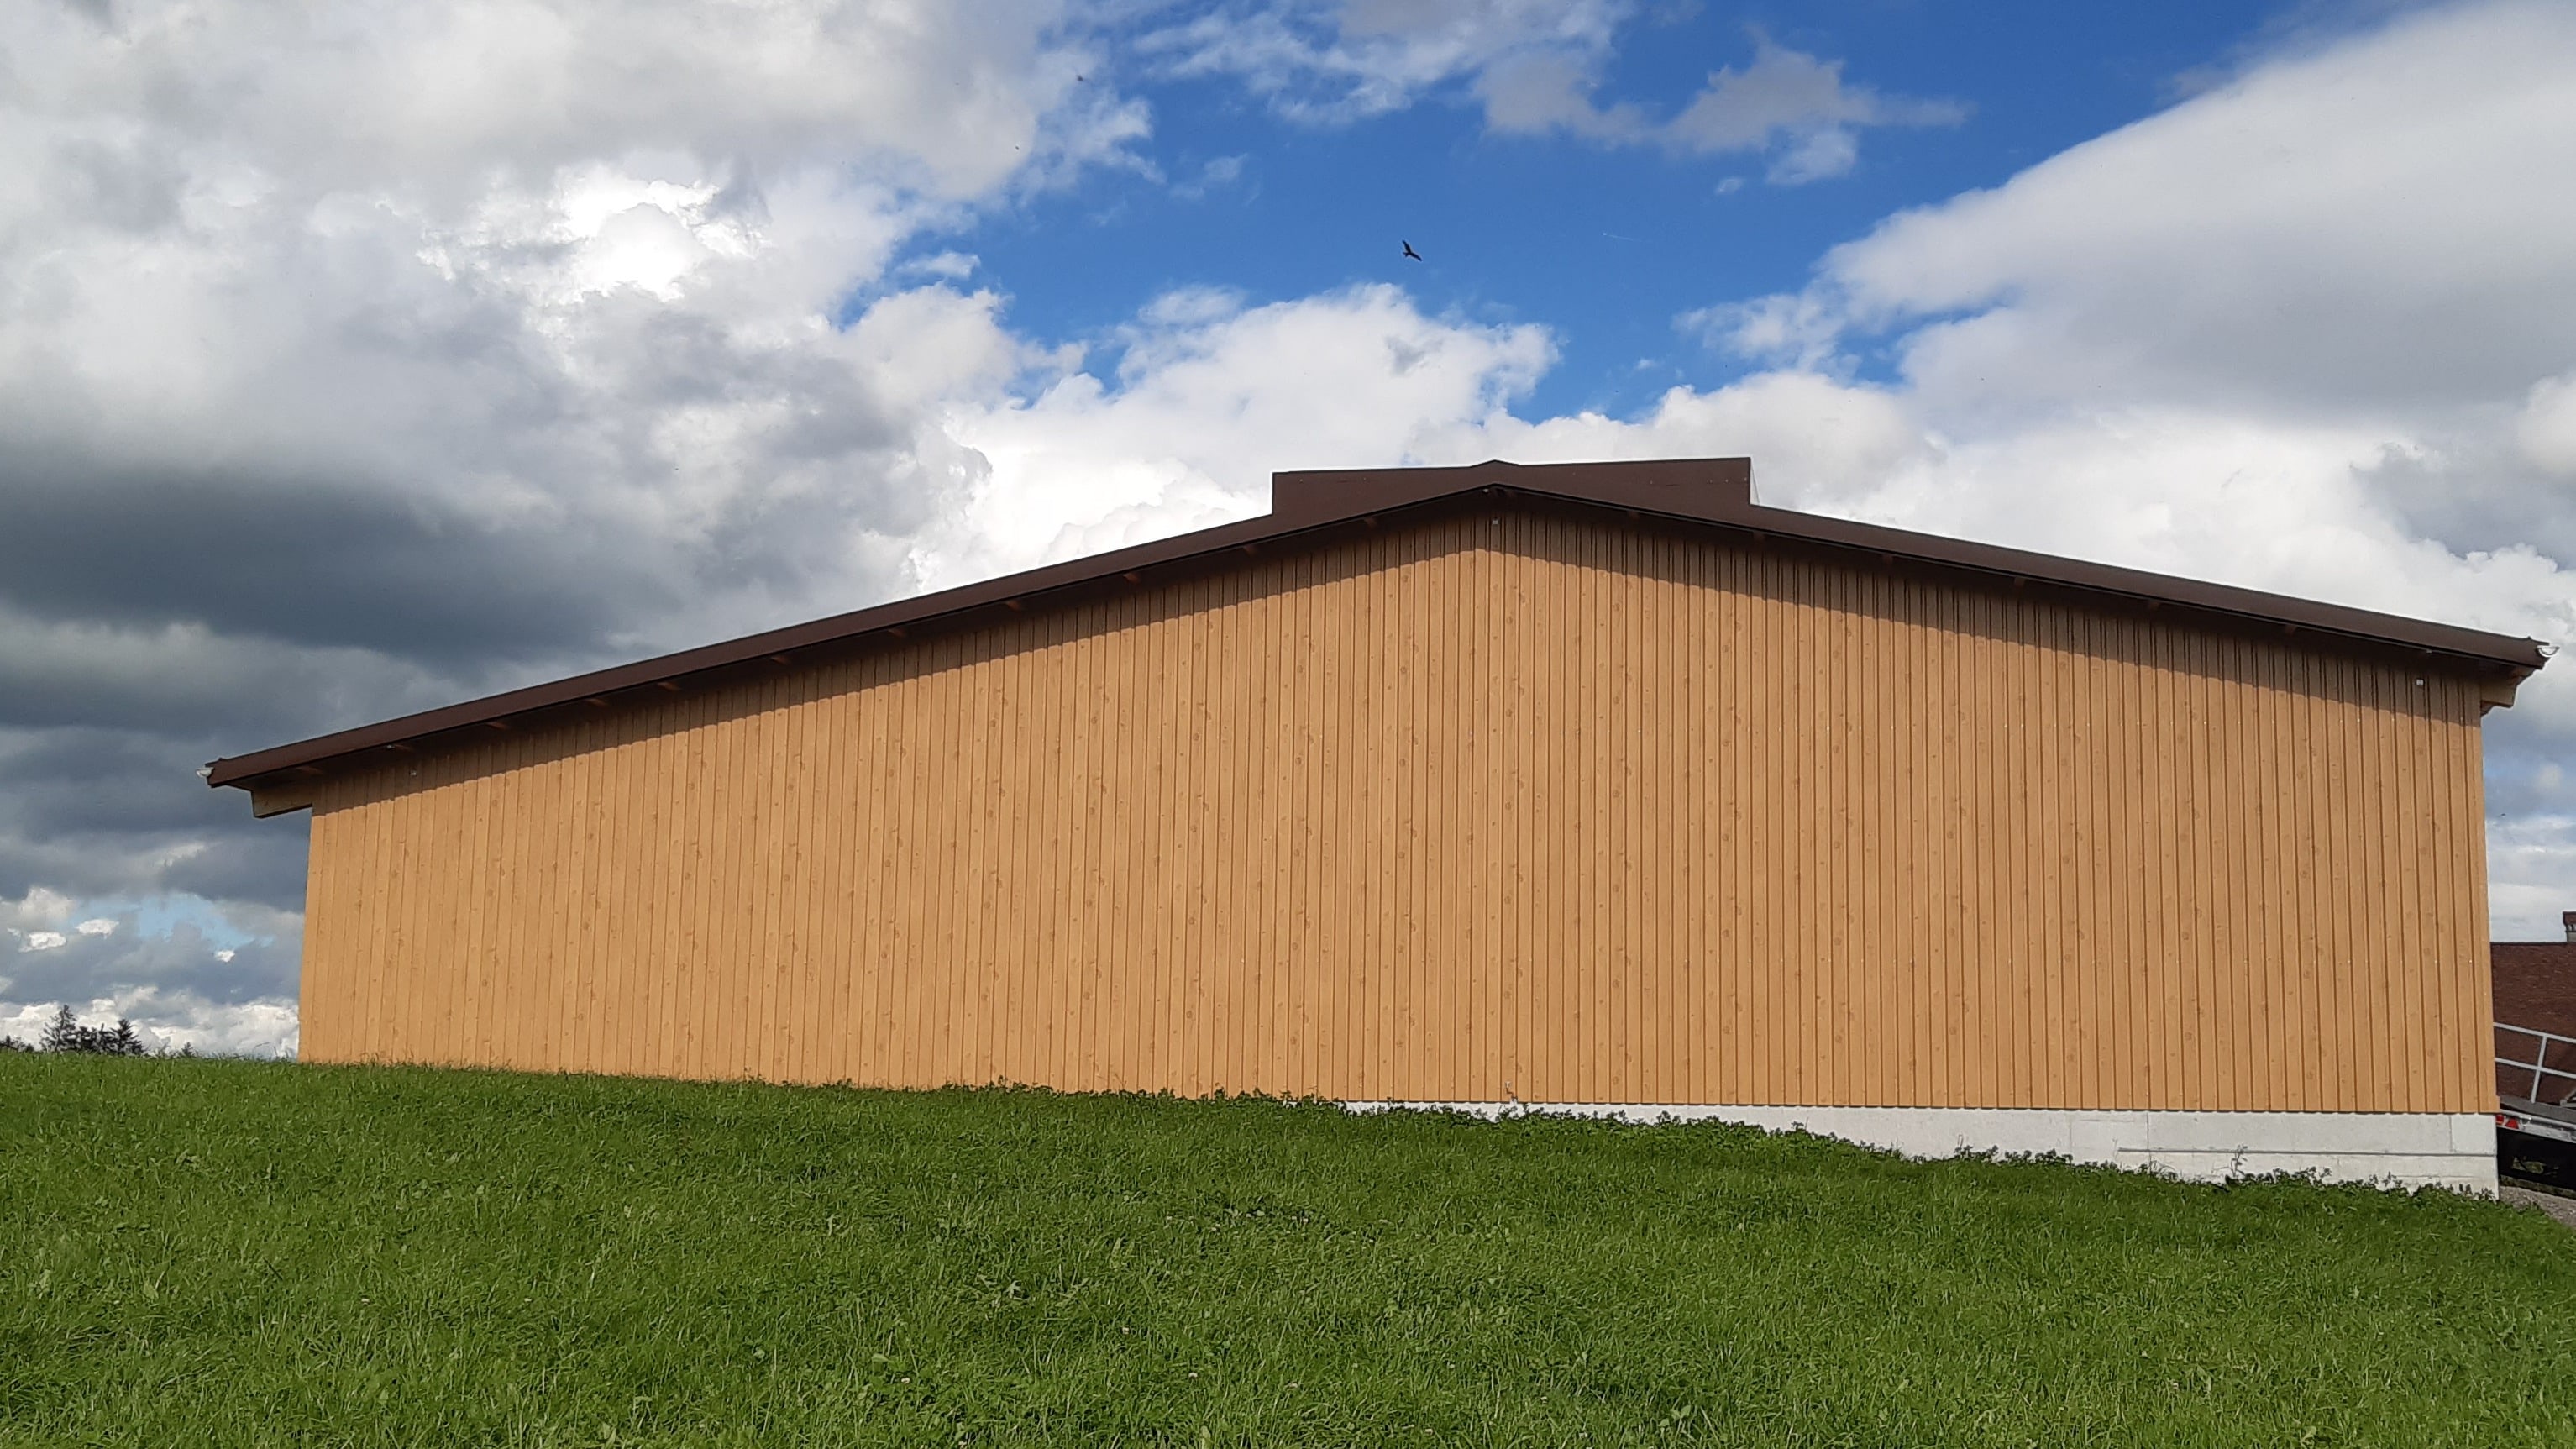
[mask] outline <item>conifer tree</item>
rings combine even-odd
[[[38,1048],[45,1052],[134,1056],[148,1055],[147,1049],[128,1019],[120,1017],[114,1027],[91,1027],[80,1024],[68,1005],[60,1005],[42,1034]]]

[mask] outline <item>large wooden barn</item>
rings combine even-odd
[[[1745,460],[1283,473],[1268,517],[215,762],[211,783],[247,789],[257,813],[313,812],[301,1014],[304,1057],[892,1086],[1011,1082],[1078,1091],[1224,1092],[1722,1117],[1934,1152],[1985,1146],[2210,1174],[2283,1168],[2414,1183],[2492,1184],[2493,1117],[2479,720],[2543,660],[2534,642],[1757,506]]]

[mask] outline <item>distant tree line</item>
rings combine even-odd
[[[13,1037],[0,1035],[0,1051],[69,1053],[139,1057],[151,1054],[127,1018],[120,1017],[112,1027],[85,1025],[78,1021],[68,1005],[61,1005],[32,1046]],[[177,1055],[192,1056],[194,1050],[183,1045]]]

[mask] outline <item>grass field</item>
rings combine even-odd
[[[178,1060],[118,1061],[0,1055],[0,1444],[1532,1444],[2209,1444],[2560,1445],[2576,1444],[2576,1235],[2535,1213],[2459,1198],[2268,1182],[2213,1188],[2037,1162],[1906,1162],[1828,1143],[1731,1129],[1350,1116],[1330,1107],[989,1092],[907,1094]]]

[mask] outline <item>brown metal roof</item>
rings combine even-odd
[[[1274,475],[1272,513],[1257,518],[213,761],[208,784],[248,788],[365,764],[368,756],[479,728],[508,728],[528,717],[647,689],[689,688],[984,620],[994,611],[1045,607],[1112,589],[1222,568],[1245,554],[1308,545],[1394,516],[1513,500],[1514,506],[1616,510],[1639,520],[1869,558],[1885,565],[2085,595],[2107,605],[2171,606],[2198,622],[2305,634],[2327,646],[2389,651],[2441,667],[2515,681],[2540,667],[2546,656],[2538,642],[2190,580],[1759,506],[1752,500],[1750,460],[1733,458],[1537,465],[1493,461],[1464,467],[1292,472]]]

